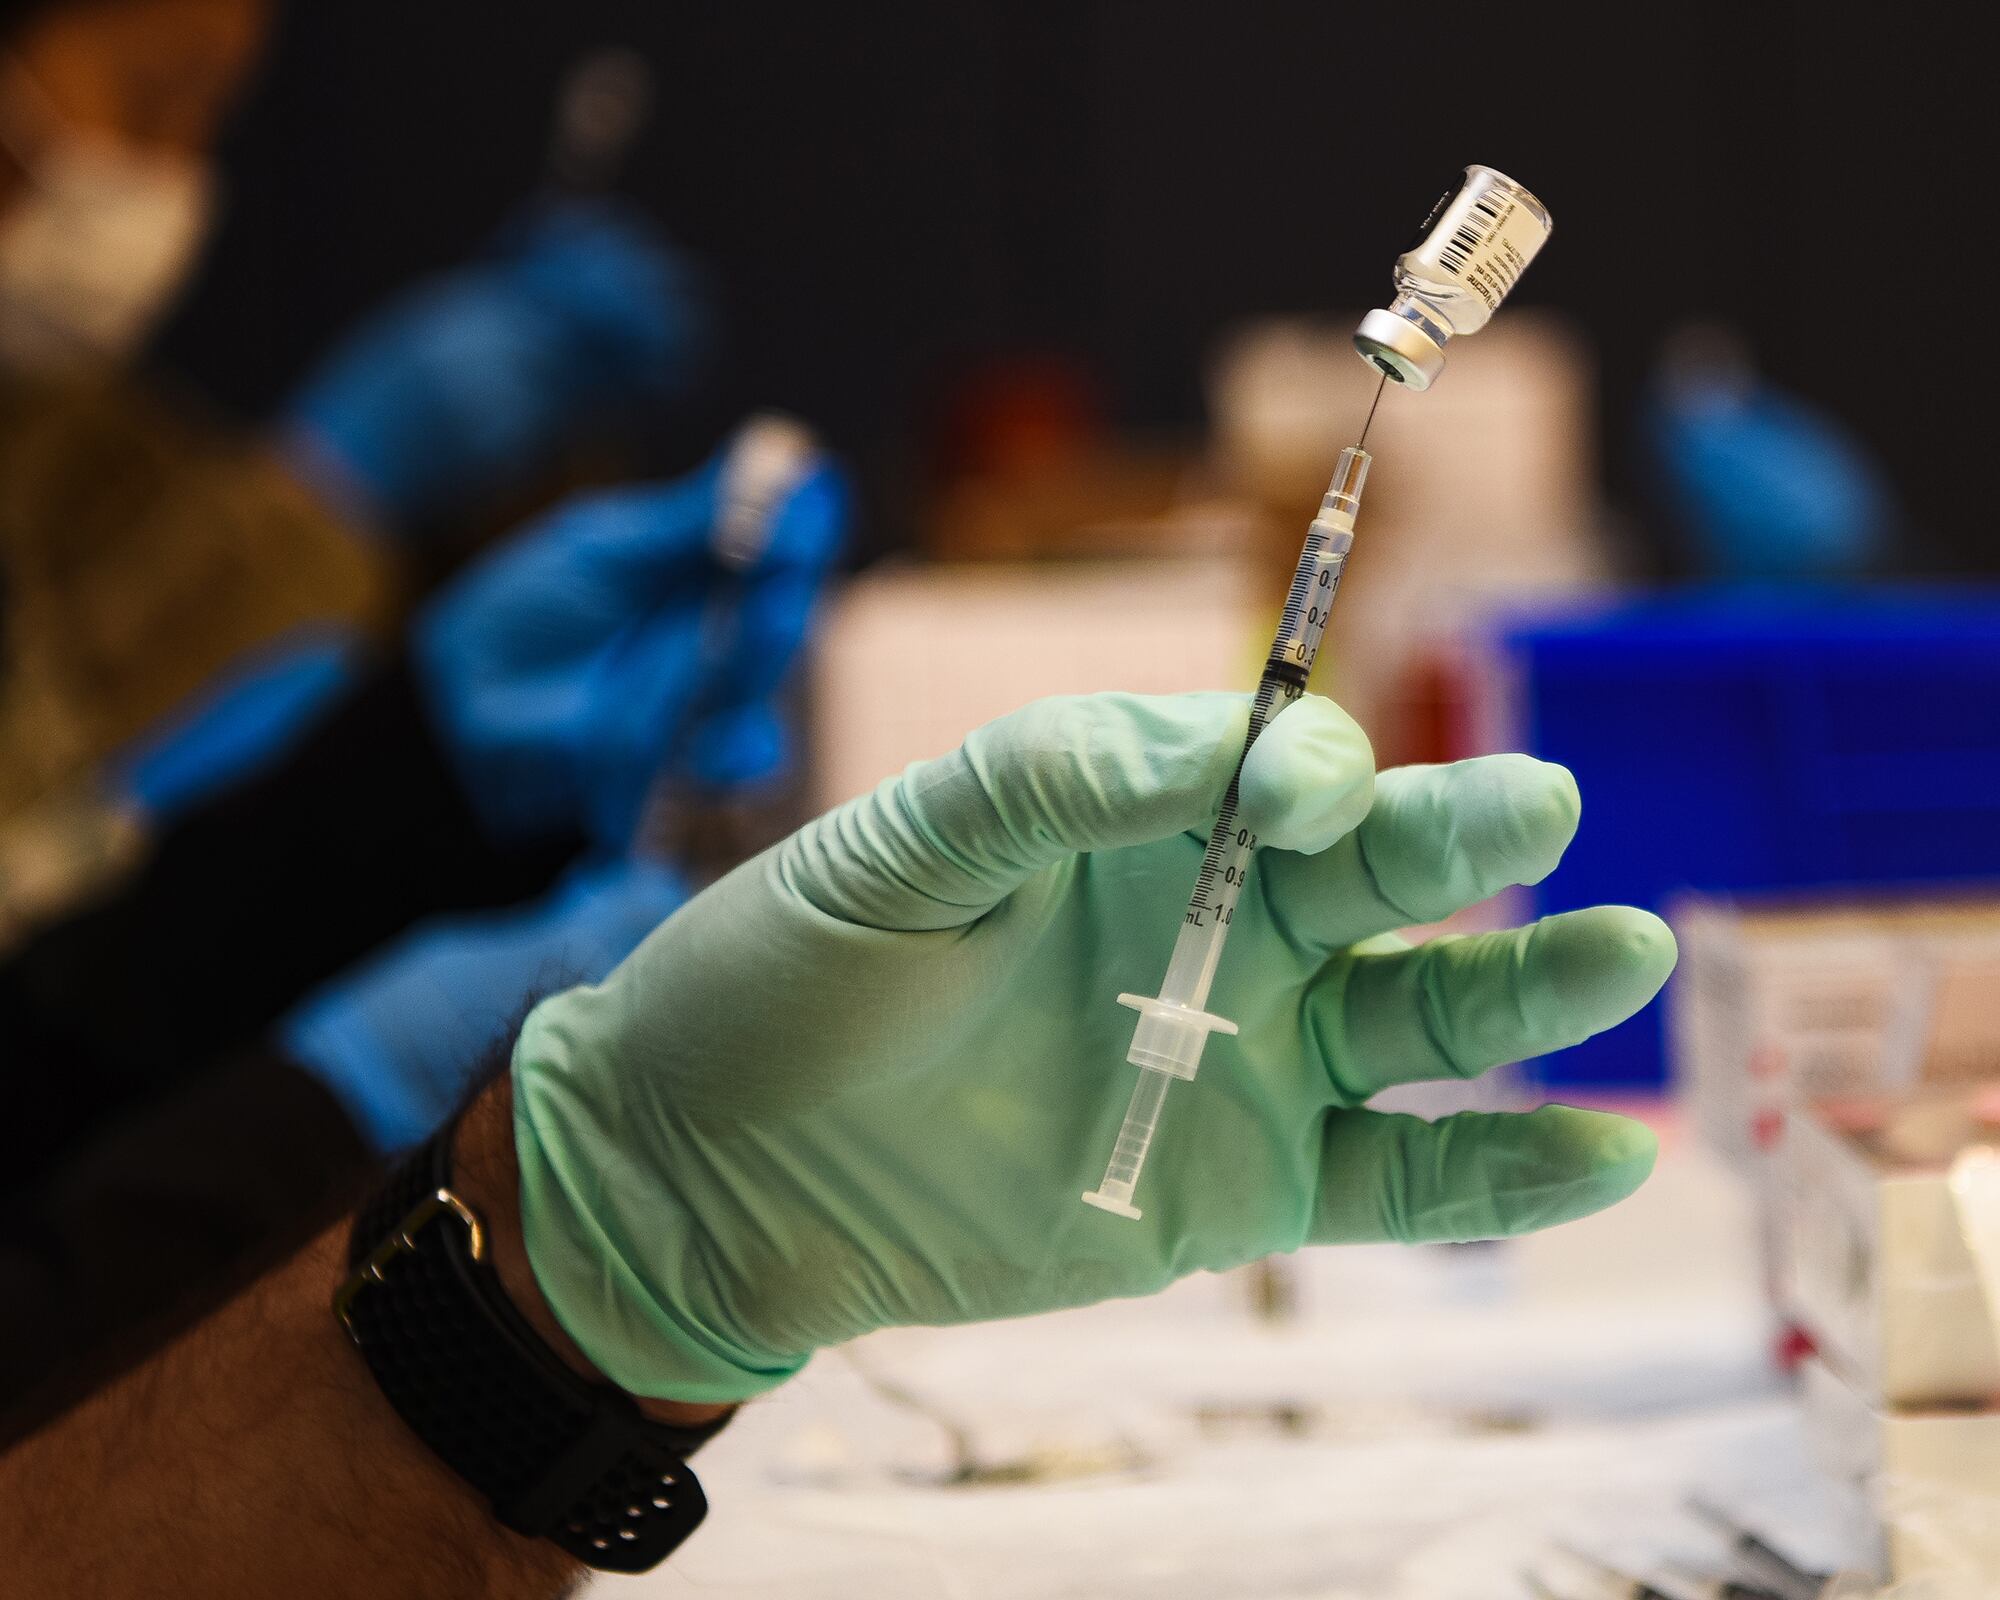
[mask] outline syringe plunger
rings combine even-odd
[[[1142,1213],[1130,1203],[1172,1078],[1158,1071],[1141,1070],[1103,1179],[1097,1190],[1083,1194],[1084,1201],[1101,1209],[1136,1221]]]

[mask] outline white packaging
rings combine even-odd
[[[1886,1572],[1897,1583],[1933,1582],[1939,1594],[2000,1594],[2000,1409],[1991,1405],[1932,1409],[1885,1408],[1856,1391],[1823,1363],[1808,1360],[1801,1373],[1807,1440],[1823,1471],[1855,1491],[1878,1524]]]
[[[1766,903],[1689,897],[1669,911],[1682,954],[1669,997],[1669,1046],[1674,1078],[1704,1139],[1744,1176],[1760,1181],[1790,1109],[1814,1098],[1906,1092],[1921,1082],[1968,1082],[2000,1069],[2000,1008],[1978,999],[2000,991],[2000,904],[1988,901],[1887,901]]]
[[[1977,1094],[1935,1093],[1903,1101],[1820,1104],[1792,1115],[1780,1162],[1780,1208],[1784,1223],[1782,1307],[1807,1334],[1825,1361],[1860,1393],[1892,1405],[1984,1403],[2000,1395],[2000,1356],[1976,1265],[1963,1233],[1949,1178],[1951,1158],[1986,1133],[1975,1114]]]
[[[1117,690],[1153,694],[1254,685],[1278,602],[1235,561],[1161,560],[878,568],[847,585],[831,605],[814,653],[812,695],[816,807],[831,807],[868,790],[912,762],[948,753],[972,729],[1042,696]]]

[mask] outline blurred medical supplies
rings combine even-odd
[[[851,582],[830,604],[813,663],[815,806],[831,806],[872,788],[885,774],[953,748],[966,730],[1033,698],[1111,689],[1153,694],[1207,688],[1234,680],[1254,659],[1255,598],[1249,574],[1230,562],[1193,560],[1028,566],[880,567]],[[950,649],[938,649],[941,624],[948,632]]]
[[[1803,1367],[1802,1386],[1809,1438],[1824,1470],[1852,1487],[1879,1523],[1889,1574],[1895,1578],[1992,1580],[2000,1571],[2000,1323],[1991,1294],[2000,1266],[2000,1083],[1893,1098],[1829,1100],[1793,1113],[1783,1147],[1786,1254],[1785,1303],[1819,1354]]]
[[[1557,1539],[1550,1554],[1522,1574],[1523,1583],[1534,1596],[1568,1600],[1820,1600],[1832,1577],[1803,1567],[1756,1532],[1697,1496],[1689,1497],[1683,1516],[1670,1518],[1640,1541],[1621,1540],[1616,1550],[1625,1558],[1618,1561],[1569,1539]],[[1699,1528],[1699,1551],[1685,1537]]]
[[[720,455],[711,552],[728,575],[712,586],[701,628],[713,656],[736,659],[742,669],[722,676],[686,714],[683,740],[669,753],[646,798],[639,836],[642,849],[677,864],[696,887],[710,881],[808,821],[792,673],[845,524],[845,494],[800,494],[817,473],[826,492],[827,457],[815,432],[804,423],[781,413],[763,411],[739,426]],[[836,518],[819,529],[829,543],[817,548],[797,545],[816,515]],[[764,560],[782,533],[786,543],[767,572]]]
[[[1570,767],[1590,802],[1590,820],[1562,874],[1534,892],[1540,913],[1615,900],[1658,907],[1680,893],[1849,887],[1937,888],[2000,875],[2000,597],[1899,593],[1847,596],[1743,591],[1630,602],[1503,624],[1491,631],[1485,669],[1484,748],[1525,748]],[[1660,1078],[1659,1032],[1645,1023],[1601,1038],[1557,1060],[1550,1082],[1650,1085]]]
[[[1826,1576],[1804,1569],[1762,1535],[1699,1497],[1691,1497],[1687,1503],[1690,1514],[1707,1524],[1722,1539],[1729,1558],[1756,1583],[1767,1587],[1782,1600],[1814,1600],[1826,1583]]]
[[[1991,1596],[2000,1570],[2000,1403],[1893,1408],[1860,1393],[1820,1361],[1808,1361],[1801,1376],[1808,1439],[1820,1468],[1849,1489],[1877,1525],[1887,1572],[1896,1580],[1914,1579],[1937,1585],[1920,1591],[1926,1596]]]
[[[1782,1301],[1828,1367],[1859,1394],[1891,1406],[1979,1404],[2000,1396],[2000,1349],[1948,1179],[1951,1163],[1962,1151],[2000,1138],[2000,1089],[1991,1087],[1898,1098],[1823,1100],[1792,1113],[1780,1153],[1785,1250]]]
[[[1964,1082],[2000,1073],[2000,1009],[1988,1003],[2000,980],[2000,898],[1690,897],[1674,900],[1668,914],[1681,946],[1681,962],[1669,999],[1668,1026],[1677,1083],[1705,1140],[1744,1176],[1761,1177],[1787,1110],[1817,1098],[1896,1092],[1935,1082]]]

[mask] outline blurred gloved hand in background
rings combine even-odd
[[[1604,907],[1551,917],[1529,928],[1409,946],[1391,930],[1427,922],[1553,870],[1576,827],[1578,796],[1566,770],[1514,755],[1375,775],[1366,737],[1333,703],[1307,696],[1260,738],[1241,770],[1242,818],[1265,842],[1237,915],[1212,1005],[1241,1026],[1169,1105],[1141,1191],[1143,1220],[1109,1218],[1078,1198],[1098,1180],[1131,1088],[1131,1015],[1113,996],[1155,989],[1246,726],[1246,697],[1198,694],[1156,698],[1108,695],[1036,703],[820,819],[716,883],[653,933],[606,982],[543,1001],[522,1029],[512,1064],[524,1242],[555,1316],[610,1379],[643,1396],[735,1401],[782,1382],[818,1350],[883,1326],[993,1319],[1156,1290],[1189,1271],[1224,1268],[1310,1242],[1460,1240],[1522,1232],[1584,1215],[1627,1195],[1651,1171],[1654,1137],[1625,1118],[1566,1108],[1425,1120],[1361,1109],[1388,1084],[1461,1075],[1575,1043],[1634,1014],[1664,982],[1675,954],[1666,925],[1636,908]]]
[[[630,844],[650,787],[670,757],[687,757],[709,781],[746,785],[768,777],[785,753],[773,700],[801,647],[814,602],[845,535],[849,501],[844,476],[828,458],[816,457],[773,508],[768,539],[746,568],[731,563],[718,537],[726,450],[696,472],[666,485],[623,489],[574,501],[482,558],[429,607],[412,632],[417,672],[439,730],[480,816],[497,839],[525,838],[577,827],[608,850]]]
[[[653,861],[626,859],[578,866],[539,903],[498,913],[443,918],[418,926],[308,997],[277,1029],[286,1053],[330,1090],[364,1138],[378,1151],[389,1153],[420,1141],[452,1112],[484,1056],[505,1037],[533,996],[567,984],[598,981],[687,896],[677,874]]]
[[[848,505],[844,476],[817,450],[802,451],[800,473],[770,507],[769,539],[745,557],[718,535],[729,464],[746,428],[706,466],[675,484],[616,491],[571,502],[496,549],[448,586],[413,626],[413,650],[439,738],[498,843],[510,843],[579,830],[613,851],[629,845],[652,781],[671,757],[676,774],[707,794],[740,794],[786,773],[792,741],[775,699],[795,661],[820,590],[845,537]],[[366,646],[341,629],[308,630],[248,659],[108,763],[107,784],[159,828],[262,767],[355,678]]]
[[[1881,557],[1898,517],[1894,497],[1863,443],[1831,418],[1780,390],[1757,373],[1737,341],[1720,330],[1697,325],[1678,335],[1642,422],[1642,440],[1663,479],[1670,501],[1705,575],[1738,579],[1813,579],[1859,573]]]
[[[307,475],[360,502],[372,519],[402,534],[465,497],[501,487],[533,467],[590,421],[643,400],[668,396],[692,378],[706,335],[706,317],[695,271],[642,216],[601,202],[568,201],[534,211],[502,232],[491,255],[416,288],[363,322],[294,397],[281,421],[290,452]]]
[[[112,791],[138,808],[151,826],[163,826],[274,759],[297,732],[352,682],[364,646],[345,630],[329,627],[298,633],[238,663],[192,702],[177,709],[108,762],[104,779]]]

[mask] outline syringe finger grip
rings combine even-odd
[[[1188,1080],[1196,1075],[1209,1033],[1237,1034],[1237,1025],[1226,1018],[1157,997],[1122,992],[1118,1002],[1142,1013],[1126,1058],[1137,1066]]]

